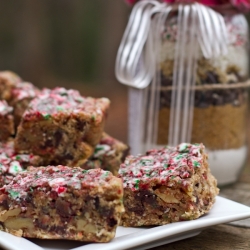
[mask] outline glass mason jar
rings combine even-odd
[[[195,83],[193,117],[191,137],[191,143],[198,143],[202,142],[207,148],[209,155],[209,163],[212,172],[218,180],[218,184],[223,185],[236,181],[239,173],[245,162],[247,155],[246,133],[248,97],[248,56],[248,25],[244,16],[240,14],[236,14],[223,17],[226,25],[228,36],[227,53],[210,59],[205,58],[200,49],[197,58],[197,64],[195,72]],[[170,142],[168,141],[170,117],[175,53],[175,48],[177,37],[177,17],[172,17],[166,24],[162,33],[162,41],[160,51],[160,60],[159,67],[161,79],[160,101],[158,118],[157,145],[166,145]]]

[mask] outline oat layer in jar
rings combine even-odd
[[[235,181],[247,157],[246,133],[248,86],[248,25],[243,15],[238,14],[224,17],[228,37],[228,41],[224,43],[227,48],[227,53],[210,59],[205,58],[201,50],[199,49],[195,74],[195,83],[193,116],[191,138],[191,142],[203,143],[209,151],[209,160],[211,169],[221,185],[233,182]],[[158,119],[157,145],[165,145],[169,143],[168,137],[169,135],[170,111],[175,107],[171,106],[172,92],[177,34],[178,33],[176,22],[177,18],[174,17],[166,23],[162,36],[162,45],[160,51],[160,61],[159,66],[161,78],[160,105]]]

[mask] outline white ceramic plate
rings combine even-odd
[[[118,227],[117,235],[111,242],[107,243],[84,244],[80,242],[56,240],[33,240],[16,237],[7,233],[0,232],[0,246],[12,250],[94,250],[122,250],[124,249],[143,250],[194,236],[200,233],[204,228],[223,223],[250,218],[250,207],[249,207],[218,196],[212,210],[206,215],[198,219],[191,221],[178,222],[162,226],[150,228],[130,228]]]

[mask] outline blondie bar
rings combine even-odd
[[[63,166],[36,167],[30,171],[25,171],[16,176],[10,184],[0,189],[0,229],[6,232],[19,236],[32,238],[51,239],[61,239],[96,242],[109,242],[115,235],[116,228],[120,221],[121,215],[124,210],[122,202],[123,191],[121,179],[113,176],[110,172],[98,169],[90,170],[83,170],[80,168],[71,168]]]
[[[26,82],[18,82],[14,88],[12,90],[12,98],[10,102],[10,104],[14,109],[14,118],[16,127],[18,126],[21,120],[22,116],[23,115],[31,100],[35,98],[38,94],[39,93],[39,89],[35,87],[32,83]]]
[[[18,152],[30,153],[41,156],[49,162],[55,164],[65,164],[73,166],[80,164],[78,161],[84,162],[93,154],[93,150],[100,140],[102,135],[105,119],[110,102],[107,98],[100,98],[82,97],[78,91],[74,90],[67,90],[63,88],[56,88],[52,90],[45,89],[34,99],[31,102],[24,114],[20,123],[15,141],[15,147]]]
[[[7,102],[11,101],[12,97],[12,91],[14,87],[15,87],[17,83],[22,81],[20,77],[16,74],[10,71],[0,71],[0,99],[2,100],[6,100]]]
[[[119,169],[119,177],[123,180],[124,194],[124,200],[125,212],[122,218],[122,226],[128,226],[162,225],[173,222],[195,219],[208,212],[212,206],[218,193],[217,184],[208,167],[207,158],[203,144],[193,144],[183,143],[175,147],[168,147],[158,150],[150,150],[143,156],[128,156]]]

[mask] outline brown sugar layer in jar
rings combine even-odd
[[[109,172],[98,169],[90,170],[83,170],[79,168],[71,168],[63,166],[40,167],[21,173],[15,177],[11,183],[0,189],[0,229],[6,232],[19,236],[32,238],[51,239],[61,239],[96,242],[107,242],[114,238],[116,229],[120,221],[121,215],[124,210],[122,201],[123,193],[122,183],[120,179],[114,176]]]
[[[246,126],[247,104],[247,91],[243,89],[226,89],[224,90],[218,90],[196,91],[195,94],[195,98],[192,133],[191,138],[191,142],[202,142],[210,149],[226,149],[239,148],[245,144],[246,132],[245,131]],[[158,122],[159,122],[157,143],[161,145],[166,145],[168,142],[168,134],[170,114],[171,91],[162,91],[161,96],[161,106],[159,111]]]
[[[91,156],[93,152],[93,148],[97,145],[101,138],[106,117],[110,102],[107,98],[100,98],[82,97],[78,91],[74,90],[67,90],[63,88],[56,88],[52,90],[45,89],[34,99],[31,102],[24,114],[20,123],[15,141],[15,148],[17,152],[30,153],[42,156],[49,163],[58,164],[77,165],[79,160],[82,162]]]
[[[123,180],[125,213],[123,214],[121,224],[124,226],[137,226],[162,225],[174,222],[195,219],[208,212],[211,208],[215,201],[215,197],[218,193],[217,184],[215,179],[211,174],[207,162],[207,157],[202,144],[193,144],[183,143],[175,147],[166,147],[159,150],[150,150],[144,155],[134,156],[130,155],[120,167],[118,176]]]

